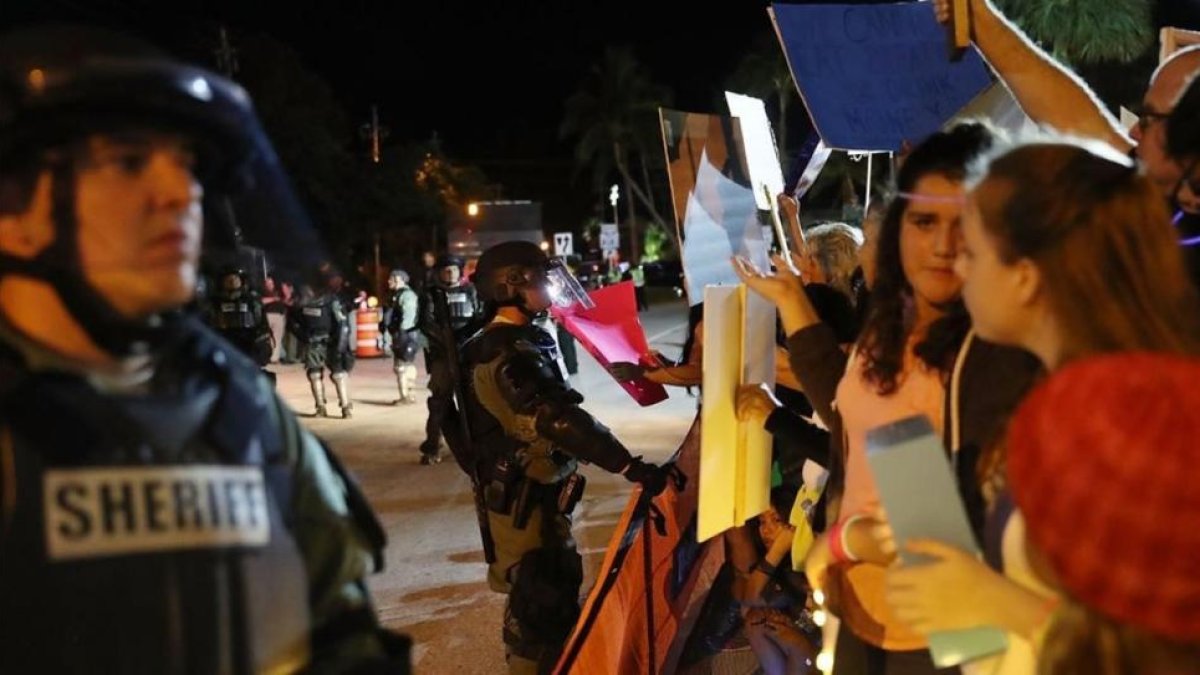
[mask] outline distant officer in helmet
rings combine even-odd
[[[441,462],[441,438],[447,413],[451,405],[454,384],[447,359],[448,352],[444,337],[436,319],[434,307],[438,297],[444,296],[452,328],[457,340],[461,339],[480,313],[480,307],[475,287],[463,278],[464,261],[459,256],[443,255],[437,258],[432,269],[434,280],[424,291],[421,304],[421,318],[420,329],[425,338],[427,346],[425,353],[426,367],[429,377],[428,417],[426,424],[426,437],[420,447],[422,465]]]
[[[495,554],[489,565],[488,579],[491,589],[508,594],[503,631],[510,673],[546,672],[552,666],[579,613],[578,594],[583,575],[571,531],[571,513],[582,496],[584,479],[576,471],[580,460],[621,475],[658,495],[674,471],[634,458],[610,431],[579,407],[584,398],[565,383],[557,364],[553,338],[531,322],[553,305],[590,304],[590,299],[563,265],[551,262],[538,246],[527,242],[507,242],[487,250],[480,259],[473,279],[485,304],[486,325],[463,345],[461,353],[465,412]]]
[[[389,303],[390,314],[387,329],[390,336],[393,354],[393,368],[396,376],[399,393],[398,403],[412,403],[416,401],[414,392],[417,372],[415,358],[421,344],[421,336],[417,327],[419,302],[417,294],[409,285],[409,275],[405,270],[397,268],[391,271],[388,281],[388,288],[392,293]]]
[[[63,27],[32,29],[0,36],[0,618],[0,673],[228,673],[407,669],[407,655],[379,629],[363,577],[380,566],[384,534],[356,486],[317,439],[300,426],[252,361],[182,310],[196,292],[201,238],[220,237],[215,204],[237,191],[239,205],[270,194],[262,212],[287,214],[287,232],[242,220],[244,236],[282,260],[317,241],[287,193],[272,190],[286,184],[245,91],[219,76],[171,60],[146,45],[101,30]],[[305,244],[298,250],[273,249],[282,240]]]
[[[354,364],[354,356],[351,350],[351,329],[350,320],[342,303],[337,297],[323,272],[313,284],[302,287],[299,302],[293,307],[289,327],[298,340],[304,344],[304,366],[314,400],[315,414],[319,417],[328,417],[324,373],[328,370],[336,392],[343,419],[351,418],[353,406],[349,394],[349,374]]]
[[[228,267],[221,270],[217,282],[216,292],[209,300],[207,319],[210,326],[261,367],[269,363],[274,347],[274,341],[264,314],[261,299],[249,286],[245,272],[241,268]]]

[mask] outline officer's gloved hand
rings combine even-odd
[[[634,457],[622,473],[627,480],[642,485],[643,491],[655,497],[664,490],[669,480],[673,475],[672,466],[662,466],[642,461],[640,457]]]

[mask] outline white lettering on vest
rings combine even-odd
[[[48,556],[57,560],[196,548],[261,547],[268,543],[270,532],[265,484],[261,468],[203,465],[165,467],[135,467],[50,470],[44,474],[44,518]]]

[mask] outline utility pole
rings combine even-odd
[[[238,70],[237,51],[230,43],[226,27],[222,26],[219,29],[219,45],[215,52],[218,68],[227,78],[232,79],[234,75]]]
[[[377,164],[381,162],[381,146],[382,140],[388,136],[389,132],[388,128],[379,124],[377,105],[371,105],[371,118],[369,122],[363,125],[360,131],[361,136],[370,143],[371,158],[373,162]]]
[[[378,110],[377,105],[372,105],[370,112],[370,121],[361,127],[360,134],[370,144],[370,160],[375,164],[381,164],[381,148],[382,140],[387,137],[389,130],[379,123]],[[380,296],[382,276],[381,263],[381,234],[377,225],[373,234],[374,264],[374,291]]]

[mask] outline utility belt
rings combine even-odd
[[[581,499],[587,479],[578,473],[572,473],[563,480],[550,484],[540,483],[526,477],[513,461],[505,459],[498,461],[493,470],[491,479],[484,488],[484,502],[488,510],[498,514],[513,516],[513,524],[516,529],[524,529],[536,508],[543,508],[549,514],[571,514]]]

